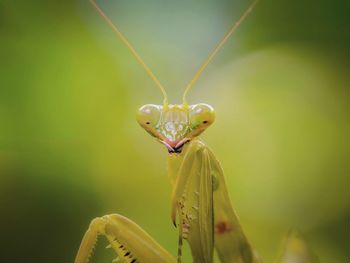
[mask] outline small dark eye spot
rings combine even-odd
[[[201,122],[204,124],[208,123],[208,121],[204,120],[206,121]]]
[[[149,123],[151,122],[146,122],[147,125],[151,124]]]

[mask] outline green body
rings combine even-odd
[[[212,152],[200,139],[193,139],[184,149],[181,154],[176,155],[168,154],[168,168],[169,174],[174,183],[172,215],[173,220],[175,220],[175,214],[178,210],[178,217],[181,225],[180,230],[180,236],[187,239],[192,251],[194,262],[212,262],[213,247],[215,246],[221,262],[233,262],[256,263],[260,261],[245,236],[231,203],[227,190],[222,168]]]
[[[170,180],[173,187],[171,217],[172,221],[179,230],[179,239],[178,262],[181,262],[181,248],[183,239],[187,240],[192,253],[194,263],[213,263],[213,252],[215,247],[222,262],[227,263],[255,263],[259,261],[243,232],[232,206],[227,191],[222,169],[211,150],[197,137],[215,121],[215,114],[213,108],[206,104],[197,104],[195,105],[146,105],[140,108],[137,115],[138,122],[145,130],[160,142],[165,145],[168,152],[168,171]],[[86,262],[98,234],[105,235],[118,255],[127,262],[175,262],[175,259],[145,232],[133,222],[119,215],[112,215],[94,219],[84,237],[76,259],[76,263]],[[121,251],[120,247],[125,248],[127,252]]]

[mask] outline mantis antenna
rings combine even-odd
[[[246,10],[237,21],[226,34],[223,38],[210,54],[197,72],[193,78],[188,84],[185,89],[183,96],[183,104],[187,105],[186,98],[186,97],[188,93],[192,88],[204,70],[210,63],[215,56],[220,50],[230,37],[251,12],[254,8],[258,1],[259,0],[254,0]]]
[[[113,23],[111,20],[98,5],[96,1],[98,0],[90,0],[91,3],[97,11],[101,16],[104,19],[114,32],[122,41],[127,47],[131,52],[140,64],[142,65],[146,72],[149,76],[155,83],[158,87],[162,93],[164,98],[164,105],[168,105],[168,98],[165,90],[163,86],[158,79],[136,51],[131,44],[127,39],[121,32]]]

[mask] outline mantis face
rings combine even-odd
[[[146,104],[139,109],[137,115],[137,121],[149,134],[158,139],[161,143],[165,145],[169,153],[181,153],[183,146],[194,138],[201,134],[201,133],[215,121],[215,113],[213,108],[209,104],[199,103],[201,104],[189,105],[163,105],[165,106],[150,104]]]

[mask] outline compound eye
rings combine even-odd
[[[151,128],[152,127],[153,128],[159,123],[161,110],[161,106],[159,105],[148,104],[143,106],[138,110],[137,116],[137,120],[139,124],[143,127],[147,128],[147,127]]]
[[[202,103],[194,105],[191,106],[190,119],[191,124],[194,129],[198,127],[203,128],[205,128],[209,126],[214,122],[215,118],[215,112],[212,106],[211,106],[207,104]]]

